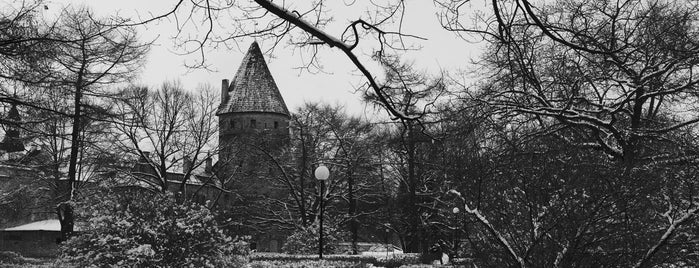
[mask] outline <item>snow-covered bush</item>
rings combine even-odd
[[[372,265],[367,263],[355,262],[342,261],[326,260],[304,260],[300,261],[255,261],[251,262],[250,267],[253,268],[364,268],[375,267]]]
[[[218,226],[211,212],[204,206],[196,204],[180,204],[169,194],[137,193],[122,193],[103,196],[79,208],[80,218],[86,222],[77,235],[62,245],[62,258],[81,267],[93,266],[106,267],[240,267],[244,261],[248,252],[248,244],[239,239],[234,239],[224,234]]]
[[[356,255],[334,254],[328,254],[323,256],[324,265],[344,263],[348,266],[338,266],[341,267],[363,267],[372,265],[376,267],[394,268],[409,265],[420,264],[421,255],[417,253],[399,253],[401,254],[378,255]],[[250,255],[250,267],[298,267],[292,265],[297,265],[307,267],[334,267],[332,266],[322,266],[318,256],[315,252],[312,254],[294,254],[272,253],[254,253]]]
[[[319,238],[319,230],[318,225],[315,223],[309,226],[299,228],[287,238],[282,250],[286,253],[295,254],[312,254],[318,252]],[[334,225],[329,224],[323,228],[324,239],[323,237],[324,244],[323,249],[324,254],[331,254],[336,253],[337,244],[344,238],[347,237],[347,233],[341,230]]]

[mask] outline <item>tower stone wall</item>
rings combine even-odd
[[[226,159],[231,157],[231,152],[229,147],[233,146],[250,145],[272,152],[276,152],[288,144],[289,132],[289,116],[280,114],[259,112],[246,112],[244,113],[232,113],[219,115],[219,141],[224,149],[220,157]]]

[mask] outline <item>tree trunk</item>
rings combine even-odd
[[[410,120],[407,125],[408,126],[407,145],[408,183],[408,203],[406,207],[408,219],[408,236],[406,239],[407,252],[412,253],[418,253],[426,251],[425,247],[421,245],[421,241],[422,235],[419,229],[419,217],[417,203],[416,184],[417,186],[415,171],[415,143],[413,135],[413,125]]]
[[[347,174],[348,189],[348,193],[349,207],[348,212],[350,219],[350,230],[352,237],[352,254],[354,255],[358,254],[357,239],[358,241],[358,223],[356,217],[356,202],[354,196],[354,182],[352,174],[352,170],[351,165],[348,165]]]
[[[72,204],[68,201],[59,204],[57,207],[58,220],[59,220],[61,227],[60,232],[61,236],[57,242],[61,242],[65,241],[70,238],[74,230],[74,216]]]
[[[83,86],[83,75],[87,64],[83,61],[78,72],[77,79],[74,85],[74,112],[72,116],[72,121],[71,146],[68,171],[67,200],[59,204],[57,208],[58,219],[61,226],[61,241],[67,240],[73,232],[74,222],[73,208],[71,201],[73,200],[75,192],[75,185],[77,170],[77,164],[78,154],[80,150],[81,111],[81,102]],[[87,57],[83,41],[82,46],[83,59]]]
[[[642,97],[646,90],[642,87],[636,88],[635,99],[632,108],[631,122],[628,140],[623,152],[623,158],[625,166],[625,170],[624,174],[630,177],[630,173],[633,168],[635,164],[635,160],[637,159],[639,139],[639,131],[642,127],[642,123],[643,107],[646,100]]]
[[[307,166],[308,160],[304,135],[303,130],[303,126],[298,129],[300,130],[301,146],[302,153],[301,166],[300,177],[299,175],[300,183],[300,201],[301,199],[300,207],[300,211],[302,223],[302,226],[306,227],[308,225],[307,214],[305,204],[306,206],[305,186],[305,178],[307,171]]]

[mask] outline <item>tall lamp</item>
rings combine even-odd
[[[319,180],[321,184],[319,206],[320,204],[319,227],[320,230],[319,235],[319,259],[323,259],[323,211],[324,213],[323,205],[325,182],[328,178],[330,174],[328,168],[323,165],[319,165],[315,170],[314,174],[317,180]]]
[[[455,258],[458,256],[458,252],[460,241],[460,236],[461,222],[459,221],[459,217],[460,209],[457,207],[453,207],[452,211],[455,216],[455,233],[454,250],[454,254],[453,258]]]

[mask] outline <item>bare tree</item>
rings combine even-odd
[[[345,187],[337,188],[339,199],[346,200],[347,214],[341,215],[342,219],[339,224],[347,223],[348,228],[351,235],[352,249],[353,254],[357,254],[358,250],[357,245],[361,222],[377,222],[370,219],[381,207],[367,209],[367,204],[376,204],[380,196],[372,188],[379,185],[379,180],[373,179],[377,165],[376,160],[378,140],[373,125],[357,117],[346,116],[341,107],[321,106],[308,104],[299,113],[306,114],[304,121],[297,121],[296,127],[300,129],[306,128],[306,132],[311,128],[328,129],[326,133],[317,137],[332,147],[323,149],[319,148],[312,151],[319,152],[326,150],[333,152],[326,161],[332,164],[334,174],[333,179]],[[310,136],[296,138],[302,140],[308,140]],[[363,230],[372,230],[375,226],[368,227]],[[313,165],[306,168],[312,169]]]
[[[495,3],[493,9],[500,12],[477,28],[448,28],[478,33],[492,45],[482,63],[489,68],[493,82],[487,85],[487,90],[499,93],[487,100],[489,104],[517,113],[553,119],[567,126],[576,126],[588,136],[587,143],[574,144],[580,146],[593,146],[612,157],[625,161],[628,165],[643,164],[658,159],[658,154],[644,150],[642,141],[653,139],[699,121],[692,113],[672,117],[672,113],[691,111],[693,106],[684,100],[695,95],[697,78],[692,75],[699,55],[696,51],[698,33],[694,27],[699,9],[695,4],[663,3],[640,1],[625,1],[615,4],[605,1],[597,3],[567,2],[536,9],[527,1],[518,1],[514,4],[502,7]],[[460,27],[456,18],[448,17],[453,22],[445,27]],[[667,161],[679,160],[675,154],[662,157]],[[447,15],[457,16],[456,9]],[[486,27],[491,25],[499,25],[496,29]]]
[[[305,68],[316,68],[320,66],[316,54],[320,45],[326,44],[348,58],[367,81],[365,90],[372,92],[393,118],[417,119],[417,117],[404,114],[394,106],[386,96],[382,82],[370,70],[371,60],[361,58],[360,47],[375,47],[372,55],[379,58],[400,51],[411,49],[411,39],[422,40],[423,38],[405,33],[402,26],[405,9],[405,2],[400,0],[379,4],[370,4],[366,13],[356,14],[360,17],[345,24],[342,34],[332,35],[323,29],[329,27],[336,27],[333,11],[329,11],[332,4],[328,1],[317,1],[306,3],[285,3],[281,5],[269,0],[256,0],[250,4],[226,1],[193,1],[189,2],[181,0],[174,4],[168,11],[144,20],[137,21],[128,25],[139,25],[166,19],[174,19],[179,33],[173,38],[183,53],[198,53],[201,57],[189,67],[206,67],[206,53],[209,46],[236,47],[239,41],[246,37],[262,38],[272,41],[271,50],[284,41],[311,51],[310,59],[305,60]],[[195,33],[188,33],[187,29],[197,29]],[[356,3],[346,3],[345,5],[354,7]],[[180,17],[187,17],[187,20],[176,20]]]
[[[52,54],[54,47],[50,44],[65,41],[51,35],[54,26],[42,20],[41,13],[43,6],[43,1],[35,1],[30,3],[24,2],[17,4],[3,3],[3,11],[0,15],[0,57],[2,61],[0,65],[1,96],[4,103],[13,100],[18,100],[15,87],[18,82],[29,83],[41,82],[47,75],[41,70],[48,67],[46,57]]]
[[[127,81],[141,65],[144,55],[148,49],[148,45],[140,42],[133,28],[107,26],[113,24],[114,19],[95,19],[85,7],[80,9],[67,9],[61,14],[55,34],[61,40],[72,40],[68,42],[62,42],[56,46],[55,52],[49,59],[51,65],[47,72],[50,76],[45,82],[47,87],[64,91],[72,97],[72,109],[69,114],[71,127],[70,152],[68,167],[68,186],[64,200],[70,200],[74,197],[76,179],[78,172],[78,158],[83,145],[81,138],[81,130],[85,125],[86,115],[84,111],[89,100],[96,105],[100,105],[99,98],[110,96],[106,88],[112,84]],[[73,230],[72,207],[71,203],[62,203],[58,209],[59,219],[61,223],[63,239],[67,237]]]
[[[420,203],[420,189],[426,188],[427,174],[422,152],[426,148],[425,143],[433,144],[435,139],[427,130],[432,116],[431,110],[436,109],[436,104],[447,92],[446,87],[441,77],[431,77],[414,69],[412,65],[401,62],[398,57],[385,57],[380,60],[385,71],[386,82],[383,88],[386,100],[403,114],[417,118],[421,120],[400,119],[394,138],[390,143],[396,147],[391,148],[397,155],[394,170],[399,173],[399,196],[403,218],[401,224],[405,229],[400,233],[405,239],[405,249],[409,252],[427,252],[429,247],[427,239],[426,226],[421,218],[423,208]],[[376,103],[381,103],[375,94],[366,94],[365,100]]]
[[[146,166],[141,170],[121,170],[124,175],[146,184],[151,189],[164,192],[168,190],[169,181],[173,179],[167,175],[177,168],[182,169],[183,177],[179,183],[178,190],[186,194],[186,185],[195,170],[210,160],[210,155],[217,152],[214,142],[218,129],[217,119],[215,115],[218,102],[216,96],[210,87],[202,85],[196,93],[186,92],[178,82],[165,82],[158,90],[150,90],[144,87],[133,87],[125,89],[116,102],[116,112],[119,116],[113,125],[118,147],[128,158]],[[218,184],[210,182],[212,186]]]
[[[471,18],[464,15],[467,1],[439,1],[445,8],[442,18],[443,27],[461,34],[465,39],[480,38],[488,42],[488,49],[480,63],[487,68],[483,73],[487,79],[477,97],[499,117],[513,118],[513,124],[541,130],[538,135],[555,135],[559,141],[579,150],[596,149],[623,166],[624,188],[628,192],[648,191],[653,187],[655,194],[647,196],[654,200],[654,209],[661,215],[667,210],[668,223],[658,239],[645,254],[637,255],[636,267],[649,265],[653,257],[676,233],[679,226],[688,224],[696,215],[698,205],[693,194],[686,196],[679,210],[672,202],[665,202],[663,195],[681,199],[681,192],[694,192],[693,185],[675,189],[673,194],[663,193],[673,186],[654,183],[665,179],[659,176],[644,185],[637,185],[632,181],[647,170],[670,165],[682,170],[698,158],[692,147],[687,144],[683,134],[694,129],[699,117],[696,113],[697,78],[694,74],[699,59],[697,21],[699,6],[691,2],[623,1],[566,1],[536,6],[529,1],[520,0],[508,2],[494,1],[489,5],[493,15],[477,17],[475,25],[470,23]],[[489,228],[520,266],[526,266],[526,257],[510,247],[511,241],[495,228]],[[486,215],[467,205],[467,210],[487,226],[489,222]]]

